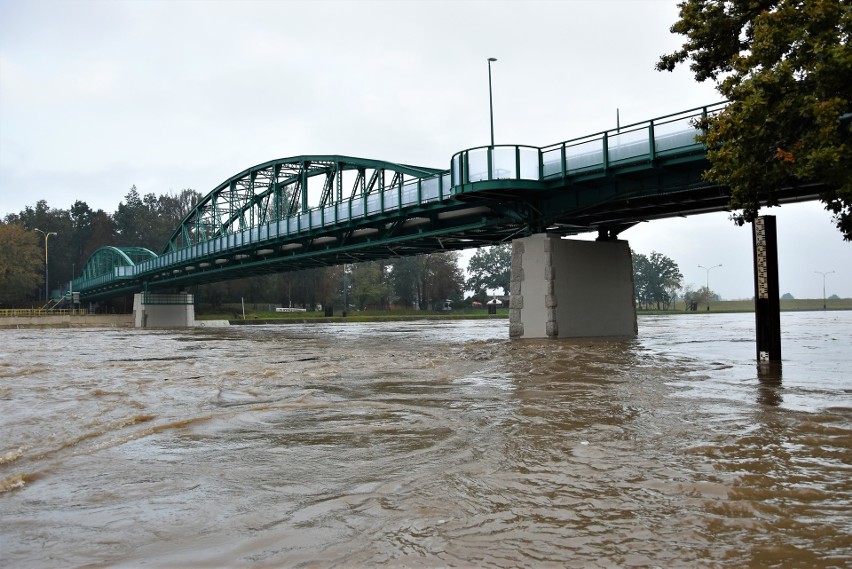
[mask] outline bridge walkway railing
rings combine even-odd
[[[509,180],[542,181],[559,177],[564,178],[603,172],[633,164],[650,163],[657,159],[693,153],[704,153],[705,147],[695,139],[702,132],[696,124],[697,120],[718,113],[726,103],[718,103],[569,140],[543,147],[516,145],[483,146],[464,150],[454,155],[451,164],[452,185],[454,193],[469,191],[467,185],[477,183],[478,189],[487,189],[487,184],[478,183]]]

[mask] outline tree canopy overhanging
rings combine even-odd
[[[852,29],[852,4],[846,0],[685,0],[679,3],[680,18],[670,30],[687,38],[681,49],[661,57],[656,69],[669,71],[687,62],[697,81],[712,80],[730,104],[720,113],[702,120],[710,165],[705,178],[731,188],[731,208],[742,211],[733,218],[740,224],[754,219],[763,205],[777,205],[777,189],[816,182],[826,185],[821,198],[845,240],[852,240]]]

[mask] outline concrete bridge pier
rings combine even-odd
[[[185,293],[171,294],[158,294],[143,292],[134,295],[133,314],[134,328],[173,328],[194,327],[196,323],[194,313],[194,300],[193,295]]]
[[[558,235],[537,234],[513,241],[510,313],[510,338],[523,338],[606,337],[610,336],[635,337],[638,331],[633,286],[632,258],[628,242],[623,240],[583,241],[561,239]]]

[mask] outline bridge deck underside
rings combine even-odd
[[[454,210],[445,210],[440,213],[428,212],[397,219],[381,216],[314,233],[300,238],[275,237],[201,255],[171,267],[166,271],[153,272],[110,282],[83,295],[85,299],[92,300],[139,292],[147,282],[149,290],[182,288],[187,286],[267,274],[292,271],[444,251],[453,251],[497,243],[508,239],[524,230],[520,221],[506,218],[485,207],[462,207],[460,202]]]

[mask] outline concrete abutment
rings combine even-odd
[[[138,293],[134,295],[133,314],[134,328],[175,328],[192,327],[196,326],[193,295],[184,293],[172,294]]]
[[[635,337],[638,331],[633,286],[632,258],[628,242],[620,240],[594,241],[565,240],[556,235],[537,234],[513,241],[509,335],[513,338]]]

